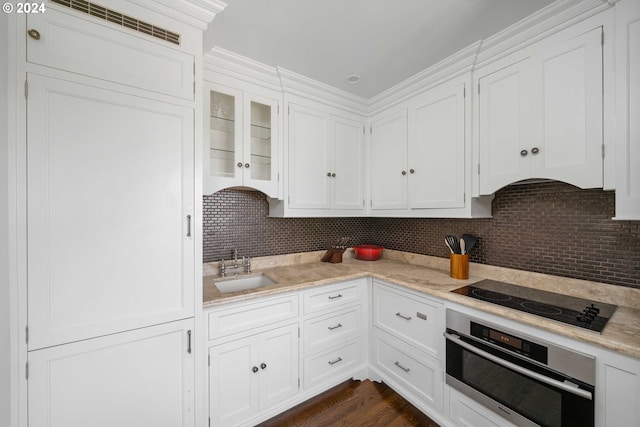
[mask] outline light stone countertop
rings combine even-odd
[[[640,289],[618,286],[472,263],[469,280],[457,280],[449,277],[449,259],[385,250],[382,259],[373,262],[356,260],[349,249],[344,255],[342,263],[336,264],[319,262],[324,251],[252,259],[253,274],[263,273],[277,283],[256,289],[221,294],[213,283],[219,279],[217,262],[204,265],[203,291],[204,308],[292,291],[352,279],[369,276],[409,288],[440,299],[450,301],[527,324],[545,330],[592,344],[640,359]],[[483,279],[491,279],[544,290],[618,305],[617,309],[601,334],[564,324],[454,293],[450,291]]]

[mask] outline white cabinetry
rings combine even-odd
[[[622,0],[616,4],[616,130],[616,219],[627,220],[640,220],[640,214],[640,2],[633,0]]]
[[[574,26],[517,53],[478,70],[476,80],[478,90],[479,190],[479,194],[491,194],[503,186],[527,178],[544,178],[560,180],[584,188],[603,187],[603,67],[602,28],[589,21]]]
[[[463,76],[430,88],[406,101],[399,107],[381,113],[373,119],[371,126],[371,159],[370,175],[371,195],[370,214],[376,216],[455,217],[474,217],[490,215],[490,199],[471,199],[471,177],[469,173],[471,148],[469,135],[470,101],[466,99],[467,88],[470,84],[470,73]]]
[[[28,368],[26,402],[20,402],[30,426],[142,425],[193,426],[200,421],[194,353],[196,294],[196,206],[194,181],[196,104],[195,79],[202,32],[180,21],[181,14],[170,7],[163,11],[175,16],[170,17],[122,2],[118,13],[149,23],[172,28],[183,42],[175,44],[107,20],[107,12],[98,8],[92,14],[49,2],[46,14],[30,15],[16,24],[23,35],[20,69],[25,80],[24,128],[18,135],[27,135],[18,143],[17,169],[24,174],[24,190],[18,210],[24,213],[24,255],[20,254],[25,280],[19,284],[28,339],[24,352]]]
[[[298,294],[290,294],[285,296],[267,298],[249,302],[226,305],[207,311],[208,324],[209,382],[209,416],[213,426],[230,426],[246,423],[277,405],[289,400],[299,392],[299,380],[298,363],[299,357]]]
[[[248,419],[298,393],[298,327],[297,323],[279,327],[244,338],[212,346],[209,350],[210,365],[209,372],[210,404],[210,418],[213,426],[230,426],[240,424]]]
[[[194,312],[193,226],[193,109],[127,95],[117,92],[29,73],[27,169],[28,185],[28,258],[29,350],[41,348],[192,316]]]
[[[224,188],[235,187],[249,187],[257,189],[272,197],[278,196],[279,104],[275,95],[271,98],[258,95],[245,91],[207,82],[205,86],[204,107],[206,128],[204,149],[204,194],[211,194]]]
[[[371,210],[384,209],[406,209],[408,205],[407,174],[407,110],[403,108],[395,111],[386,112],[372,120],[370,131],[371,135],[371,161],[370,174],[371,196]]]
[[[194,354],[188,337],[193,329],[193,320],[189,319],[136,330],[44,349],[29,353],[29,427],[77,427],[94,426],[99,427],[152,425],[162,427],[195,426]]]
[[[319,388],[326,388],[352,377],[359,370],[366,370],[366,354],[367,340],[366,331],[368,283],[368,279],[356,279],[310,290],[303,293],[304,320],[302,332],[303,340],[303,380],[305,391]]]
[[[435,411],[441,413],[443,409],[444,363],[444,339],[442,335],[444,328],[444,309],[441,303],[426,298],[414,292],[404,290],[389,284],[374,280],[373,289],[372,325],[370,355],[372,368],[401,395],[418,407],[429,412]]]
[[[329,215],[333,212],[344,214],[364,214],[364,118],[342,112],[324,105],[308,101],[303,104],[293,102],[288,104],[288,132],[287,207],[291,215],[317,216]]]
[[[604,426],[640,426],[640,408],[638,404],[640,400],[640,360],[627,357],[623,355],[607,351],[603,353],[601,357],[597,358],[597,369],[598,381],[596,389],[596,409],[597,425]]]

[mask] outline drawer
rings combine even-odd
[[[444,357],[444,309],[442,304],[379,282],[374,281],[373,294],[373,324],[395,336],[399,337],[440,360]]]
[[[348,379],[352,376],[353,372],[362,362],[362,342],[357,340],[304,359],[304,388],[309,389],[331,381],[336,381]]]
[[[338,307],[357,302],[365,302],[367,287],[367,278],[362,278],[334,284],[317,288],[304,292],[303,300],[304,312],[306,314],[315,313],[327,309]]]
[[[384,381],[398,385],[416,397],[418,401],[424,402],[441,412],[443,404],[444,374],[441,362],[434,358],[417,350],[404,342],[384,332],[374,328],[372,337],[373,341],[371,351],[372,363],[381,373]],[[402,395],[401,390],[396,390]]]
[[[363,323],[361,306],[356,306],[342,311],[319,316],[305,321],[303,325],[303,342],[304,354],[310,354],[328,346],[332,346],[344,341],[357,338],[362,332],[362,325]]]
[[[451,388],[449,388],[449,416],[458,426],[465,427],[513,427],[514,425],[503,418],[498,416],[480,404]]]
[[[260,299],[258,302],[237,304],[218,309],[214,309],[208,312],[208,339],[212,340],[232,334],[241,332],[282,321],[297,318],[299,313],[298,304],[298,294],[288,296],[266,299]]]

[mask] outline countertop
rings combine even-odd
[[[385,250],[383,258],[377,261],[358,261],[347,252],[342,263],[335,264],[319,262],[323,252],[315,252],[257,259],[253,259],[253,274],[262,273],[274,280],[275,284],[261,288],[221,294],[213,283],[221,278],[216,275],[217,263],[205,265],[203,284],[204,308],[318,286],[335,282],[369,276],[393,283],[443,300],[457,303],[513,320],[640,359],[640,289],[618,286],[471,263],[469,280],[450,279],[448,271],[449,259]],[[616,304],[619,306],[601,334],[545,319],[540,317],[460,295],[450,291],[486,278],[568,295]]]

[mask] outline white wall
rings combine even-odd
[[[8,20],[6,13],[0,13],[0,426],[10,426],[10,349],[9,286],[8,205],[8,77]]]

